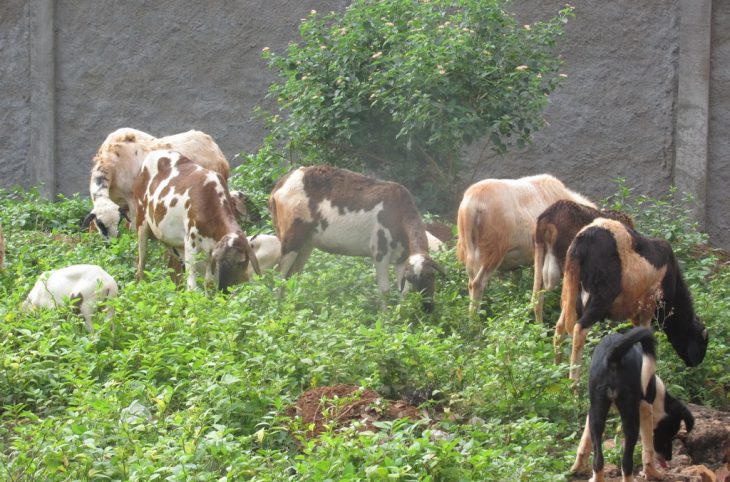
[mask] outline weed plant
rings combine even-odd
[[[98,235],[79,232],[77,225],[89,207],[88,201],[73,197],[45,203],[36,193],[6,192],[0,196],[0,215],[7,242],[6,265],[0,279],[0,480],[511,480],[565,480],[576,449],[587,407],[585,392],[574,396],[567,379],[568,366],[553,364],[552,324],[536,325],[530,305],[531,268],[499,275],[489,286],[480,320],[469,320],[465,275],[451,250],[436,255],[449,273],[438,280],[435,314],[422,313],[417,293],[400,300],[393,294],[388,311],[380,311],[373,267],[365,260],[314,253],[304,272],[285,282],[272,272],[237,288],[230,297],[211,291],[177,291],[166,272],[164,250],[152,241],[146,281],[134,282],[136,240],[128,230],[106,247]],[[659,371],[673,393],[682,398],[727,410],[730,381],[730,332],[724,319],[730,308],[730,269],[719,267],[711,251],[696,251],[707,240],[690,224],[681,204],[663,199],[633,198],[623,184],[608,204],[635,214],[639,231],[669,238],[679,256],[699,313],[711,336],[706,359],[698,368],[686,369],[661,334]],[[423,404],[427,419],[375,423],[379,431],[332,428],[317,439],[307,440],[302,420],[287,415],[287,408],[308,388],[339,383],[366,386],[394,398],[410,389],[438,390],[441,399]],[[112,325],[97,315],[93,335],[84,331],[82,320],[66,309],[22,313],[17,309],[41,271],[77,263],[98,263],[118,280],[121,296],[110,302],[117,312]],[[592,343],[619,325],[602,322],[588,337]],[[557,319],[557,293],[548,297],[545,320]],[[259,187],[253,204],[264,207],[266,187]],[[250,158],[251,168],[264,169],[262,159]],[[250,229],[266,230],[266,218]],[[247,187],[248,180],[234,179],[233,184]]]

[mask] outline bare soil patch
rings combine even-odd
[[[373,423],[379,421],[388,421],[404,418],[415,420],[423,418],[423,414],[414,406],[402,400],[391,401],[385,399],[379,394],[373,390],[350,385],[341,385],[318,387],[304,392],[289,411],[290,416],[301,416],[307,438],[315,437],[330,428],[338,428],[347,426],[356,421],[362,422],[361,430],[379,430]]]

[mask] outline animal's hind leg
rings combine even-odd
[[[652,480],[658,480],[663,478],[663,474],[655,467],[654,463],[655,453],[654,449],[653,432],[654,427],[653,410],[652,405],[647,402],[642,400],[640,408],[640,433],[642,449],[642,459],[643,471],[647,479]]]
[[[586,474],[589,470],[589,459],[592,447],[590,428],[590,415],[587,415],[584,429],[576,455],[576,459],[570,470],[571,473],[576,474]]]
[[[633,479],[633,452],[639,436],[640,416],[639,404],[631,402],[621,402],[620,399],[617,403],[622,423],[622,428],[625,438],[624,450],[622,458],[622,482],[631,482]]]
[[[610,402],[606,400],[592,400],[589,417],[590,435],[592,444],[594,449],[593,472],[592,482],[604,482],[604,460],[602,448],[602,440],[605,427],[606,418],[610,407]]]
[[[469,280],[470,306],[470,316],[476,316],[479,310],[484,291],[493,272],[482,266],[479,270],[474,278]]]

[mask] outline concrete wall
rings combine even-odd
[[[707,230],[713,242],[730,250],[730,67],[730,1],[713,0],[710,104],[709,153],[707,184]]]
[[[552,94],[545,115],[548,125],[535,134],[533,143],[522,150],[515,149],[502,156],[489,155],[476,177],[515,177],[543,172],[553,173],[571,187],[599,199],[616,192],[615,178],[622,176],[639,192],[655,195],[664,192],[671,183],[674,157],[673,137],[679,36],[677,0],[657,0],[652,2],[585,0],[575,3],[575,18],[568,23],[560,43],[560,52],[564,62],[563,73],[568,76],[560,88]],[[565,6],[562,0],[520,0],[513,3],[520,23],[527,24],[550,17]]]
[[[342,10],[349,0],[222,0],[217,2],[175,1],[7,0],[0,5],[0,80],[0,119],[4,128],[0,140],[0,186],[19,184],[27,188],[48,175],[54,180],[47,192],[86,193],[91,158],[107,133],[121,126],[132,126],[159,136],[196,127],[213,135],[229,158],[241,150],[255,151],[265,134],[262,124],[252,118],[255,105],[266,105],[265,92],[274,75],[259,57],[263,46],[282,51],[290,40],[297,40],[299,20],[311,10]],[[569,22],[560,49],[568,79],[552,96],[545,115],[549,125],[536,134],[532,145],[504,156],[486,155],[475,177],[511,177],[550,171],[597,200],[615,192],[614,178],[621,175],[636,192],[659,195],[672,183],[683,183],[699,193],[698,209],[715,244],[730,248],[730,211],[728,207],[730,132],[730,2],[717,0],[656,0],[652,2],[585,0],[576,3],[576,18]],[[510,8],[524,24],[547,18],[563,7],[565,0],[513,0]],[[708,90],[704,121],[688,100],[702,88]],[[704,85],[694,62],[704,61],[709,66]],[[705,149],[704,154],[681,141],[683,135]],[[687,129],[683,120],[700,121],[699,129]],[[44,92],[43,75],[49,76],[53,89]],[[706,173],[690,167],[694,161],[706,167]],[[688,38],[700,48],[685,48]],[[481,152],[478,145],[471,152],[475,159]],[[40,164],[51,166],[49,170],[31,168]],[[694,25],[705,22],[701,32]]]
[[[0,131],[0,186],[7,187],[14,185],[28,186],[28,156],[30,148],[30,93],[28,86],[30,75],[30,62],[29,3],[24,0],[6,0],[0,8],[0,82],[0,124],[2,131]]]

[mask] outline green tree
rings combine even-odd
[[[264,56],[282,77],[270,87],[270,95],[275,98],[280,112],[269,117],[272,130],[305,163],[325,162],[361,170],[366,169],[406,184],[418,198],[422,207],[443,212],[444,200],[452,204],[455,193],[463,187],[464,147],[488,135],[492,148],[502,153],[511,145],[523,146],[543,123],[542,113],[548,97],[562,78],[558,73],[560,62],[553,50],[572,9],[566,8],[548,21],[522,26],[505,9],[504,0],[355,0],[344,12],[320,15],[313,10],[300,26],[301,40],[279,55],[264,48]]]

